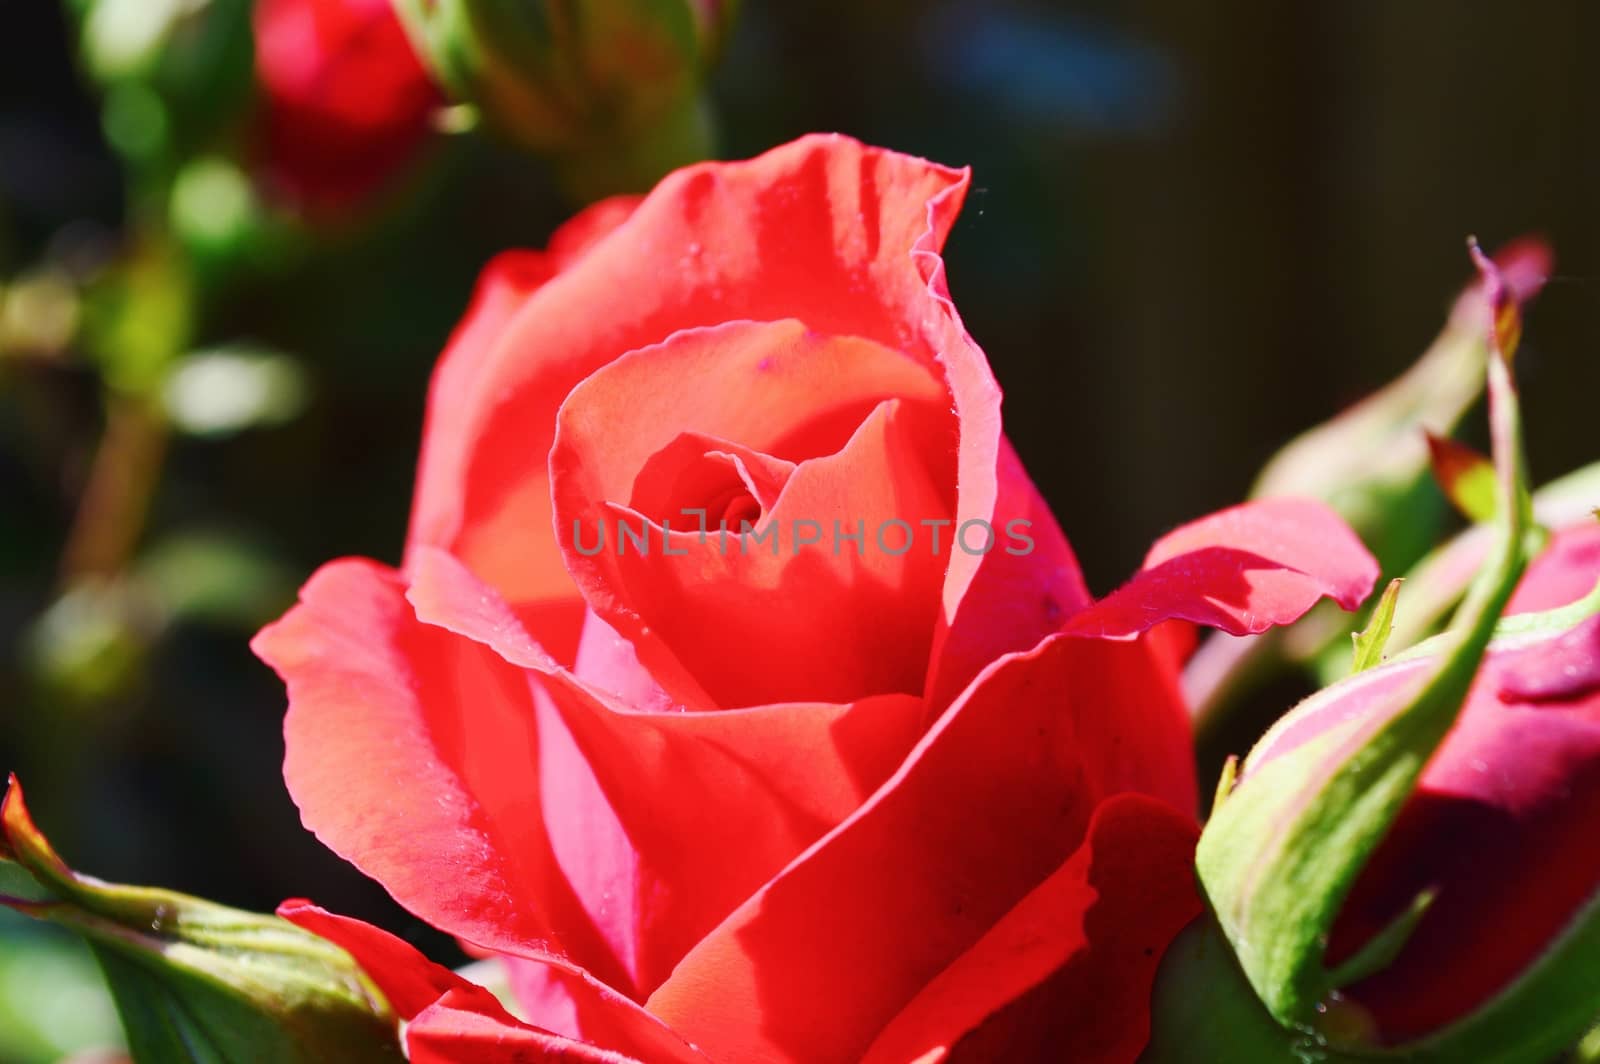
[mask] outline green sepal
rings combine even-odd
[[[1396,959],[1418,924],[1436,897],[1436,892],[1429,890],[1418,894],[1403,912],[1375,935],[1354,954],[1329,973],[1329,981],[1335,988],[1349,986],[1385,968]]]
[[[1433,475],[1445,495],[1462,515],[1472,522],[1492,521],[1495,506],[1496,480],[1493,464],[1487,457],[1459,442],[1429,433],[1427,438]]]
[[[1494,530],[1487,525],[1478,525],[1465,530],[1427,556],[1405,575],[1407,608],[1397,617],[1391,647],[1402,648],[1413,646],[1439,626],[1461,598],[1467,581],[1460,576],[1467,563],[1483,551]],[[1583,520],[1600,496],[1600,463],[1591,464],[1553,480],[1533,493],[1532,504],[1535,526],[1529,529],[1529,554],[1535,557],[1548,537],[1547,528],[1563,529]]]
[[[1518,614],[1501,618],[1496,625],[1492,642],[1497,645],[1549,637],[1566,631],[1600,612],[1600,582],[1596,587],[1572,603],[1546,611]],[[1427,657],[1439,653],[1447,644],[1451,634],[1443,633],[1415,645],[1396,655],[1392,660],[1398,662]]]
[[[1354,647],[1353,673],[1358,673],[1381,663],[1384,659],[1384,652],[1393,630],[1396,605],[1402,580],[1398,578],[1389,583],[1373,611],[1365,628],[1351,635]]]
[[[0,904],[70,929],[85,940],[100,963],[123,1020],[130,1049],[141,1064],[223,1064],[349,1062],[353,1064],[393,1064],[403,1060],[396,1019],[384,998],[344,951],[278,917],[245,912],[166,890],[109,884],[71,871],[33,824],[14,778],[0,807]]]

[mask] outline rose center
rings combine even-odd
[[[654,521],[678,529],[717,528],[722,521],[729,530],[739,531],[742,521],[754,526],[773,505],[794,467],[788,463],[732,443],[686,432],[646,460],[634,482],[630,507]]]

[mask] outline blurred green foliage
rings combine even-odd
[[[0,1036],[0,1060],[8,1064],[53,1064],[67,1056],[84,1051],[120,1047],[122,1038],[115,1008],[99,977],[97,967],[86,946],[64,930],[45,927],[9,911],[0,911]]]

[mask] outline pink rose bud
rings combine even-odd
[[[1533,513],[1523,484],[1518,405],[1509,371],[1517,324],[1514,295],[1500,271],[1473,250],[1485,279],[1491,434],[1493,442],[1492,543],[1451,629],[1382,663],[1389,611],[1406,609],[1405,595],[1386,594],[1373,623],[1357,640],[1357,673],[1302,702],[1266,734],[1238,771],[1227,771],[1197,852],[1197,868],[1217,923],[1242,973],[1281,1029],[1319,1054],[1400,1050],[1410,1059],[1541,1063],[1577,1041],[1593,1021],[1600,988],[1600,862],[1590,836],[1600,799],[1600,564],[1584,544],[1565,540],[1523,574]],[[1519,600],[1564,603],[1550,612],[1509,617]]]
[[[1600,817],[1600,614],[1561,631],[1505,636],[1492,644],[1454,727],[1431,759],[1393,826],[1359,877],[1332,930],[1327,961],[1336,966],[1355,953],[1425,893],[1433,898],[1391,963],[1340,992],[1366,1014],[1374,1041],[1394,1045],[1424,1038],[1481,1009],[1490,1008],[1520,980],[1547,966],[1565,964],[1563,946],[1578,944],[1600,892],[1600,851],[1592,843],[1593,826]],[[1332,722],[1368,713],[1383,694],[1428,665],[1425,657],[1385,666],[1335,699],[1305,705],[1289,716],[1255,755],[1265,764],[1287,743],[1301,742]],[[1600,577],[1600,524],[1536,560],[1517,595],[1536,592],[1583,600]],[[1585,552],[1589,564],[1575,567],[1568,551]]]

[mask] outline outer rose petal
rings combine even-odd
[[[1134,1061],[1148,1039],[1150,991],[1155,971],[1168,944],[1203,908],[1191,870],[1198,829],[1194,820],[1151,798],[1129,794],[1110,798],[1097,808],[1087,836],[1077,852],[919,994],[875,1041],[866,1058],[868,1064],[897,1064],[912,1060],[937,1060],[950,1051],[972,1061],[1062,1059],[1084,1064]]]
[[[465,316],[456,327],[432,375],[407,546],[448,543],[459,525],[460,468],[466,458],[471,440],[464,431],[470,419],[467,403],[483,366],[505,325],[528,297],[558,272],[560,267],[547,252],[512,250],[493,257],[480,274]],[[579,224],[584,214],[568,224]]]
[[[554,234],[548,252],[509,251],[491,260],[481,275],[465,317],[457,327],[437,365],[431,383],[407,552],[424,545],[448,546],[460,532],[465,465],[471,460],[473,403],[478,402],[486,365],[508,324],[529,297],[554,276],[579,261],[591,246],[627,219],[638,202],[631,196],[598,202],[575,216]],[[524,617],[545,645],[560,660],[570,662],[575,651],[583,613],[582,599],[573,587],[558,554],[539,551],[522,542],[517,559],[506,559],[507,568],[516,563]],[[531,425],[526,454],[530,496],[549,498],[544,458],[553,435],[553,422],[542,435]],[[548,519],[535,527],[542,531]]]
[[[628,878],[636,898],[615,898],[616,881],[597,876],[582,901],[623,957],[641,995],[654,987],[690,947],[807,845],[849,814],[893,771],[915,741],[922,720],[920,700],[900,694],[863,699],[852,704],[798,703],[715,713],[646,713],[620,707],[550,661],[497,596],[450,556],[434,550],[422,553],[409,596],[423,622],[448,628],[537,676],[574,742],[566,783],[577,786],[576,774],[587,773],[625,834],[601,833],[546,796],[551,836],[585,859],[637,862]],[[626,843],[626,855],[603,854],[602,837]],[[537,908],[543,897],[532,893],[524,903]],[[546,764],[540,784],[555,776]]]
[[[475,993],[475,1007],[491,1011],[499,1010],[498,1000],[486,989],[476,986],[450,969],[429,960],[414,947],[394,935],[360,920],[331,913],[304,899],[291,899],[279,905],[277,915],[337,945],[348,952],[383,994],[400,1020],[408,1021],[451,991]]]
[[[1154,669],[1143,642],[1121,643],[1058,638],[992,665],[924,738],[895,776],[849,819],[786,868],[694,948],[650,999],[648,1008],[717,1060],[856,1061],[893,1017],[1080,847],[1094,807],[1105,797],[1129,790],[1149,793],[1186,809],[1193,804],[1193,772],[1186,740],[1185,711],[1164,670]]]
[[[308,828],[430,923],[485,949],[515,953],[550,941],[612,985],[647,993],[693,943],[798,852],[857,807],[912,746],[922,717],[919,701],[906,696],[887,696],[850,705],[800,704],[718,714],[632,713],[611,704],[548,658],[499,599],[441,552],[421,550],[408,604],[400,576],[373,563],[346,561],[326,566],[302,591],[302,604],[256,638],[255,651],[278,670],[290,687],[285,776]],[[578,862],[620,860],[636,897],[617,896],[614,869],[590,876]],[[610,816],[627,834],[609,833],[593,819]],[[572,800],[594,787],[601,798],[576,803]],[[607,838],[626,841],[626,853],[604,845]]]
[[[539,790],[530,781],[541,751],[534,690],[527,675],[480,646],[417,621],[398,574],[372,562],[345,560],[325,565],[301,591],[301,604],[257,636],[251,647],[284,678],[291,696],[285,727],[285,779],[307,826],[328,846],[384,885],[399,902],[439,928],[485,948],[511,951],[551,942],[610,981],[628,984],[570,887],[553,852]]]
[[[1000,439],[997,471],[998,493],[992,524],[998,540],[962,599],[952,624],[939,635],[930,666],[929,703],[937,713],[986,666],[1005,654],[1027,650],[1092,602],[1073,552],[1049,508],[1027,474],[1008,440]],[[1027,548],[1017,535],[1029,537],[1032,546]]]
[[[417,1016],[404,1032],[410,1064],[534,1064],[568,1062],[575,1064],[655,1064],[650,1061],[462,1007],[461,992],[451,992]]]
[[[1323,503],[1293,499],[1267,499],[1230,508],[1192,522],[1163,537],[1151,549],[1143,569],[1124,586],[1073,618],[1066,630],[1073,635],[1124,639],[1168,620],[1178,619],[1208,625],[1237,636],[1260,633],[1273,626],[1294,622],[1325,595],[1347,610],[1354,609],[1372,591],[1379,565],[1341,518]]]
[[[498,1062],[557,1060],[616,1062],[639,1060],[654,1064],[706,1064],[705,1058],[637,1005],[558,957],[529,953],[525,962],[544,965],[562,984],[599,1035],[596,1044],[581,1042],[515,1020],[490,992],[431,960],[397,937],[361,921],[332,914],[304,901],[289,901],[280,906],[278,915],[346,949],[384,994],[401,1019],[410,1021],[405,1035],[411,1060],[417,1064],[474,1064]]]

